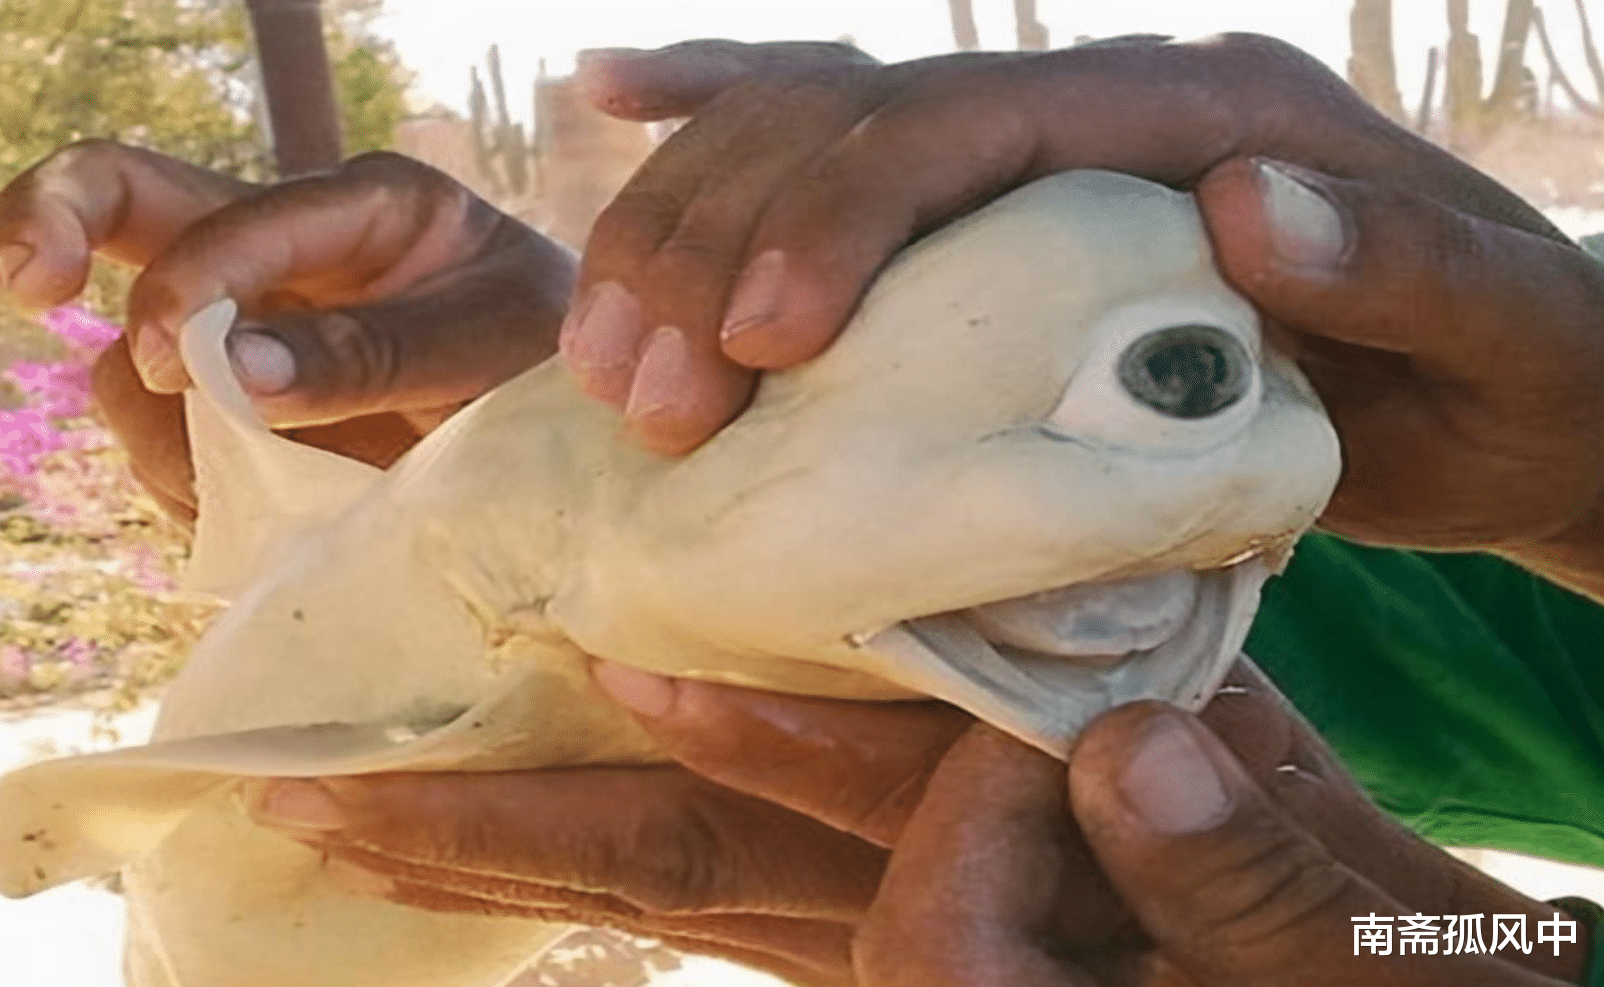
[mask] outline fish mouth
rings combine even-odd
[[[1076,734],[1099,714],[1118,705],[1141,699],[1159,699],[1192,711],[1202,707],[1222,682],[1246,637],[1258,608],[1260,588],[1272,570],[1258,555],[1224,567],[1199,571],[1179,570],[1123,581],[1074,584],[973,607],[905,620],[886,629],[848,639],[878,673],[899,684],[953,704],[1055,757],[1065,758]]]

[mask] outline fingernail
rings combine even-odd
[[[593,287],[561,332],[559,346],[571,366],[584,375],[627,367],[635,362],[642,332],[640,307],[633,295],[618,282],[607,281]]]
[[[235,330],[228,338],[229,355],[236,375],[247,391],[260,396],[278,395],[290,389],[296,378],[295,355],[283,341],[267,333],[247,330]]]
[[[154,325],[145,325],[136,332],[132,355],[136,369],[148,389],[156,393],[174,393],[184,388],[185,374],[177,350],[168,336]]]
[[[322,831],[343,829],[348,823],[344,810],[325,787],[313,781],[299,780],[275,780],[259,783],[243,796],[250,815],[263,824],[276,827]]]
[[[653,333],[640,359],[625,410],[626,419],[637,420],[653,414],[681,401],[687,391],[690,366],[688,344],[684,333],[676,327],[664,326]]]
[[[1127,803],[1148,826],[1161,833],[1175,835],[1203,832],[1223,822],[1230,812],[1233,802],[1218,772],[1186,724],[1173,714],[1159,713],[1149,723],[1137,749],[1125,765],[1119,784]]]
[[[1275,163],[1260,160],[1257,164],[1261,192],[1271,233],[1273,248],[1283,262],[1291,266],[1332,271],[1339,265],[1348,247],[1348,239],[1341,212],[1325,194],[1295,177],[1288,169]]]
[[[597,661],[594,665],[592,675],[598,686],[616,702],[639,715],[651,719],[659,718],[668,712],[674,703],[676,692],[674,682],[665,677],[606,661]]]
[[[0,290],[9,290],[17,274],[32,258],[35,252],[32,247],[22,244],[8,244],[0,248]]]
[[[750,263],[733,291],[721,332],[721,338],[727,340],[750,328],[773,321],[778,311],[785,264],[784,253],[779,250],[769,250],[761,254]]]

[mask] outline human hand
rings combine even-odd
[[[923,830],[983,845],[987,831],[1021,833],[1020,854],[985,867],[961,868],[936,884],[973,880],[978,903],[1005,902],[1021,865],[1037,853],[1030,880],[1053,876],[1052,919],[1041,926],[1110,984],[1122,984],[1164,959],[1139,921],[1143,911],[1110,882],[1068,812],[1062,763],[1028,756],[944,705],[838,703],[657,678],[603,664],[597,681],[629,706],[679,763],[678,767],[606,768],[487,775],[417,774],[270,783],[251,797],[257,818],[323,851],[355,889],[420,907],[605,924],[768,969],[805,984],[853,984],[852,942],[887,951],[921,922],[960,921],[962,915],[938,909],[909,918],[921,869],[954,862]],[[1411,908],[1433,914],[1520,913],[1547,920],[1554,910],[1525,899],[1404,831],[1374,809],[1321,742],[1260,674],[1242,664],[1202,720],[1302,837],[1331,847],[1340,872]],[[1108,741],[1076,753],[1076,766],[1102,749],[1088,778],[1107,770],[1120,746]],[[1541,950],[1521,959],[1540,972],[1567,973],[1582,954],[1564,953],[1560,970]],[[879,885],[888,846],[910,878]],[[1112,719],[1086,736],[1135,737],[1135,729]],[[983,947],[951,932],[955,950]],[[1248,868],[1240,874],[1245,888],[1263,875]],[[1352,940],[1346,915],[1337,948]]]
[[[664,452],[695,447],[746,403],[755,370],[795,365],[827,347],[882,264],[909,239],[1044,173],[1083,167],[1117,169],[1196,193],[1224,276],[1265,314],[1269,338],[1295,355],[1319,390],[1343,440],[1347,468],[1322,525],[1361,540],[1446,548],[1497,548],[1532,555],[1590,534],[1604,481],[1604,396],[1595,383],[1604,367],[1604,338],[1593,329],[1604,298],[1604,271],[1533,209],[1493,180],[1380,115],[1324,66],[1281,41],[1229,34],[1196,44],[1132,37],[1046,53],[965,54],[881,67],[842,64],[821,53],[817,69],[731,88],[664,144],[599,220],[586,253],[563,350],[591,394],[624,406],[641,441]],[[696,42],[723,64],[764,57],[766,46]],[[656,56],[636,54],[619,63],[600,55],[586,71],[644,72]]]
[[[1381,817],[1290,709],[1266,727],[1292,741],[1271,766],[1228,723],[1212,725],[1160,703],[1137,703],[1111,711],[1088,728],[1073,752],[1066,783],[1065,766],[989,728],[979,727],[959,741],[928,784],[926,796],[902,834],[880,892],[857,938],[855,956],[862,987],[1009,985],[1013,987],[1254,987],[1329,987],[1499,985],[1530,987],[1577,982],[1588,954],[1586,926],[1578,922],[1576,943],[1536,946],[1538,923],[1555,921],[1557,910],[1497,884]],[[1100,934],[1095,923],[1064,921],[1078,909],[1088,855],[1136,920],[1136,931]],[[1441,931],[1463,914],[1494,930],[1479,954],[1448,953]],[[1400,916],[1429,916],[1426,950],[1404,949]],[[1386,946],[1360,947],[1357,919],[1384,918]],[[1498,946],[1498,922],[1518,920],[1521,944]]]
[[[840,704],[683,682],[673,711],[657,718],[653,730],[682,763],[673,765],[495,773],[398,774],[253,784],[245,799],[257,819],[322,852],[331,877],[351,890],[420,908],[605,926],[762,969],[808,987],[844,987],[853,983],[850,948],[856,926],[872,900],[892,842],[919,796],[919,784],[935,760],[973,722],[967,715],[938,703]],[[770,772],[795,774],[806,813],[769,800],[762,783]],[[853,783],[840,787],[830,773],[845,770]],[[746,746],[750,756],[730,757],[736,746]],[[616,669],[597,678],[613,682]],[[637,681],[625,673],[622,689]]]
[[[142,150],[101,141],[64,148],[11,183],[0,195],[0,258],[8,265],[9,287],[26,305],[49,306],[67,302],[81,290],[95,252],[144,268],[131,293],[129,333],[101,357],[95,369],[96,394],[110,426],[130,453],[134,472],[170,513],[189,520],[194,512],[193,477],[179,391],[188,383],[174,347],[176,329],[194,312],[225,294],[239,301],[246,320],[229,340],[237,371],[270,424],[294,428],[293,438],[384,466],[463,403],[551,354],[575,266],[569,252],[481,201],[441,172],[390,153],[359,157],[332,171],[261,189]]]

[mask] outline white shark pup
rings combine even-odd
[[[1314,395],[1290,361],[1264,349],[1255,312],[1220,280],[1191,197],[1125,175],[1083,170],[1041,179],[911,246],[884,271],[838,343],[807,366],[766,376],[749,411],[687,458],[662,458],[631,445],[614,410],[583,397],[555,360],[527,372],[465,408],[386,473],[277,438],[262,425],[231,375],[223,344],[234,313],[227,302],[199,314],[182,335],[201,508],[192,581],[232,600],[168,691],[151,745],[35,765],[0,779],[0,890],[14,897],[121,867],[130,908],[129,980],[141,987],[495,987],[520,970],[555,932],[525,920],[427,913],[346,893],[325,879],[319,854],[248,821],[233,796],[241,777],[338,775],[402,769],[472,771],[659,759],[650,739],[587,682],[585,652],[657,672],[847,699],[942,698],[1060,757],[1079,728],[1112,705],[1147,696],[1200,707],[1236,656],[1256,610],[1260,585],[1323,508],[1340,471],[1336,438]]]

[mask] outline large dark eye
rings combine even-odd
[[[1189,324],[1161,329],[1139,338],[1124,352],[1119,365],[1119,381],[1135,399],[1170,417],[1185,419],[1204,418],[1230,406],[1245,396],[1251,377],[1248,353],[1232,334],[1212,325]]]

